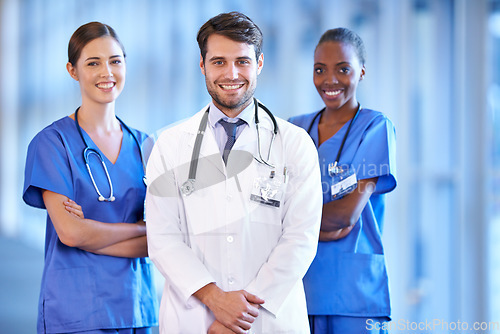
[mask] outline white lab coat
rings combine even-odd
[[[192,334],[205,333],[214,320],[213,313],[191,294],[212,281],[225,291],[245,290],[262,298],[265,302],[249,333],[309,333],[306,305],[302,279],[316,254],[322,207],[322,192],[317,152],[311,139],[304,130],[278,118],[279,132],[272,146],[270,161],[276,165],[276,177],[284,183],[280,207],[276,208],[250,201],[251,186],[256,177],[269,176],[271,169],[253,160],[250,165],[234,177],[229,176],[209,124],[202,143],[197,174],[196,190],[188,196],[182,196],[178,189],[188,177],[189,166],[196,136],[205,108],[188,120],[163,132],[154,147],[147,166],[148,190],[146,198],[146,214],[149,255],[166,280],[160,309],[160,333],[165,334],[181,333]],[[236,150],[245,150],[258,158],[256,129],[254,121],[240,133],[231,153]],[[272,133],[272,124],[268,115],[259,108],[262,155],[266,159]],[[232,162],[230,153],[228,165]]]

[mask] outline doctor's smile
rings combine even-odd
[[[224,90],[227,91],[236,91],[244,86],[243,82],[242,84],[219,84],[219,87]]]

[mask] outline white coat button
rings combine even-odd
[[[231,201],[233,197],[232,195],[227,195],[226,197],[227,201]]]
[[[228,282],[230,285],[234,284],[234,280],[231,276],[229,279],[228,277]]]
[[[235,240],[234,239],[233,236],[228,236],[227,239],[228,242],[231,243]]]

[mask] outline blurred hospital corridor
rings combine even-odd
[[[498,324],[499,328],[482,329],[476,333],[500,333],[500,0],[144,0],[73,1],[61,0],[0,0],[0,334],[35,334],[38,302],[44,259],[46,211],[30,207],[22,200],[27,147],[35,135],[56,120],[73,113],[81,102],[80,85],[67,74],[68,42],[75,29],[86,22],[99,21],[108,24],[116,30],[126,50],[126,85],[116,103],[117,114],[124,122],[154,138],[160,130],[194,115],[210,101],[204,77],[200,70],[200,55],[196,37],[199,27],[215,14],[236,10],[246,14],[262,28],[264,63],[254,95],[277,116],[285,120],[301,114],[318,112],[324,105],[313,83],[315,46],[322,33],[330,28],[347,27],[360,35],[366,47],[366,74],[358,86],[357,97],[362,106],[384,113],[394,124],[396,131],[397,188],[386,196],[382,238],[388,277],[394,334],[417,333],[411,327],[434,322],[449,325],[421,333],[444,334],[472,333],[473,324]],[[468,331],[449,328],[458,322],[469,325]]]
[[[43,267],[43,251],[29,246],[25,243],[15,239],[7,238],[2,236],[0,239],[0,261],[2,268],[0,271],[0,280],[2,287],[0,290],[0,321],[2,325],[1,333],[18,334],[25,334],[34,333],[36,328],[36,321],[38,297]]]

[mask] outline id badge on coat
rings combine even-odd
[[[357,179],[354,167],[351,165],[343,165],[339,166],[333,163],[328,166],[329,173],[332,178],[331,193],[331,199],[335,200],[339,199],[343,197],[354,190],[357,186]]]
[[[273,169],[268,176],[262,176],[255,178],[252,187],[252,192],[250,198],[252,201],[273,207],[278,208],[280,207],[283,191],[284,180],[281,180],[280,177],[276,177],[275,171]]]

